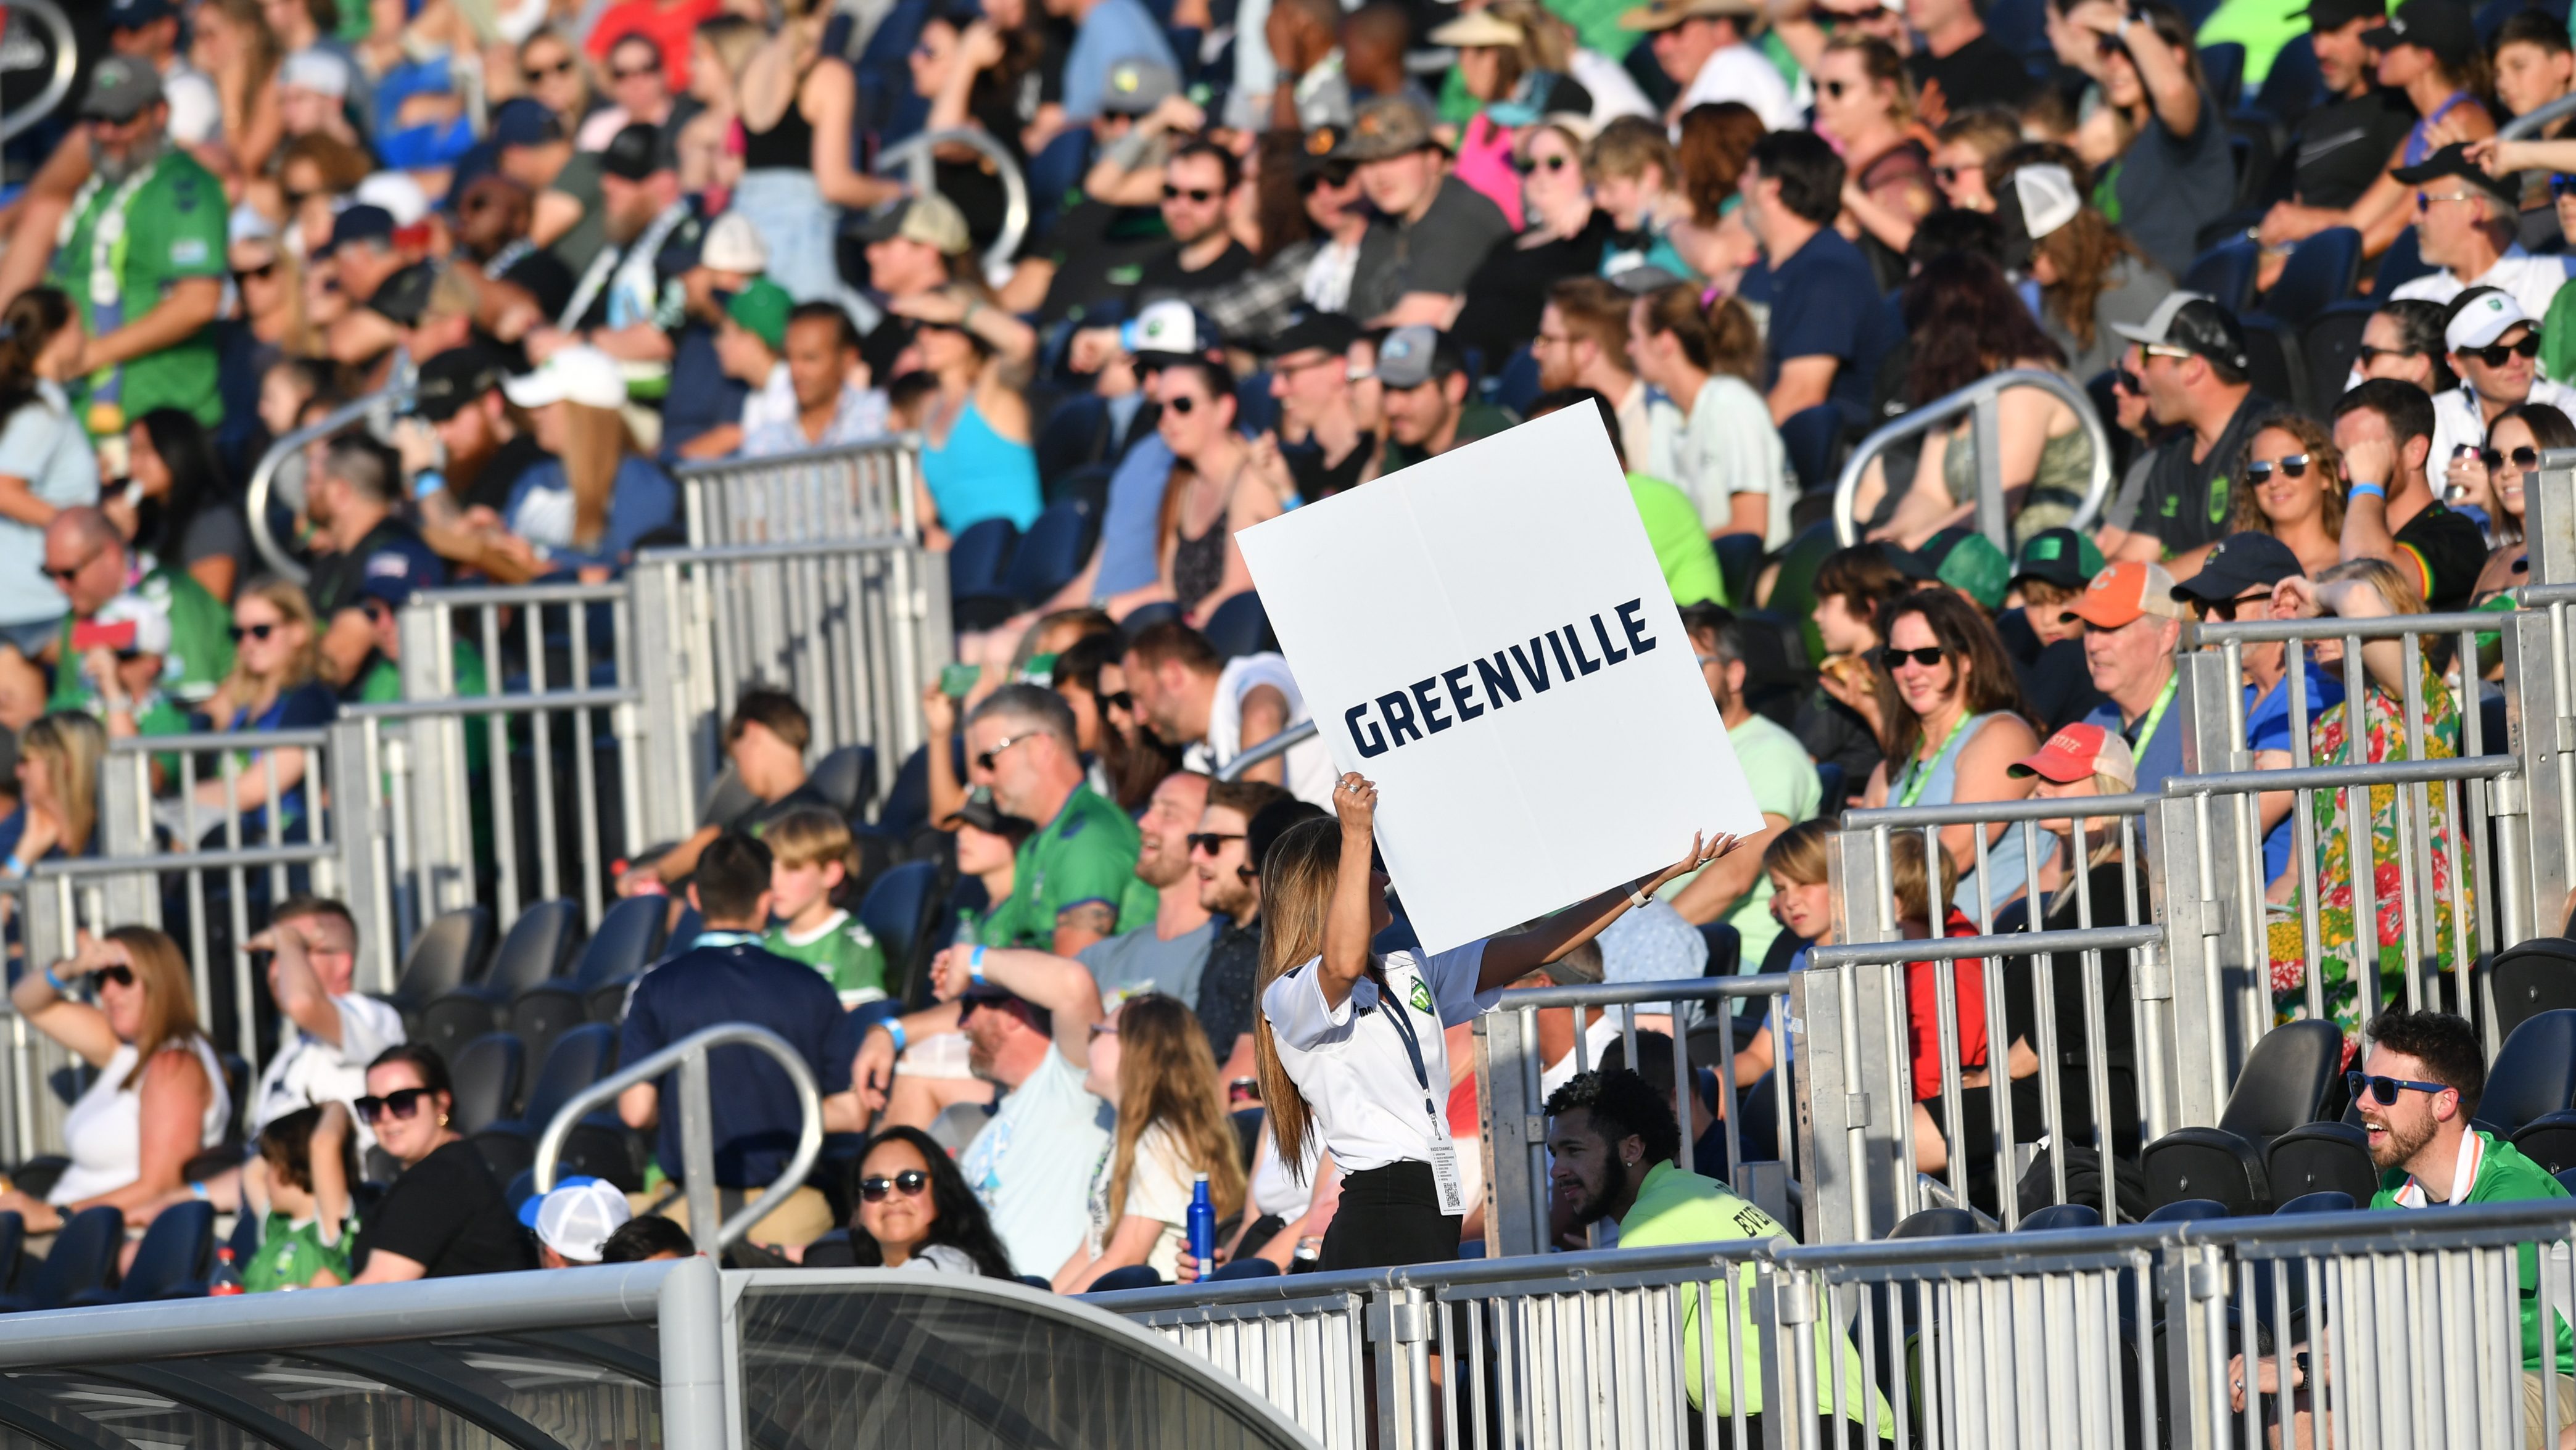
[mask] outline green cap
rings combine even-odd
[[[2003,550],[1981,533],[1962,528],[1950,528],[1935,534],[1918,553],[1932,566],[1938,580],[1962,591],[1989,613],[2000,607],[2007,593],[2013,570]]]
[[[726,315],[734,322],[762,339],[774,353],[783,351],[789,316],[795,304],[791,296],[780,286],[764,277],[755,280],[731,297],[726,306]]]

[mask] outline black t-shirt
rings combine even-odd
[[[1281,453],[1288,465],[1302,502],[1313,503],[1357,485],[1363,467],[1375,449],[1375,434],[1362,430],[1355,446],[1339,463],[1327,463],[1324,448],[1310,440],[1300,443],[1281,442]]]
[[[2193,452],[2196,435],[2189,427],[2178,428],[2155,452],[2140,495],[2136,517],[2128,526],[2159,538],[2168,553],[2185,552],[2224,538],[2232,513],[2232,469],[2257,421],[2275,411],[2276,405],[2250,390],[2207,455],[2195,462]]]
[[[1195,1014],[1220,1062],[1229,1054],[1236,1039],[1253,1028],[1262,932],[1257,922],[1249,926],[1239,925],[1229,918],[1220,917],[1202,971]]]
[[[1791,728],[1811,758],[1819,764],[1837,764],[1843,769],[1846,792],[1857,795],[1867,784],[1872,770],[1882,759],[1882,748],[1864,718],[1817,685],[1809,688],[1797,705]],[[1827,801],[1824,808],[1838,811],[1841,801]]]
[[[2400,90],[2374,87],[2360,96],[2343,98],[2308,113],[2298,129],[2294,153],[2295,195],[2300,203],[2313,207],[2340,209],[2351,207],[2385,170],[2392,153],[2416,119],[2413,108]]]
[[[1512,236],[1495,243],[1467,281],[1464,303],[1450,332],[1461,346],[1481,353],[1492,367],[1535,336],[1550,285],[1566,277],[1597,275],[1605,246],[1615,227],[1607,213],[1595,208],[1582,233],[1523,249]]]
[[[514,245],[497,255],[488,275],[496,280],[507,281],[528,291],[550,325],[556,322],[572,295],[578,279],[551,251],[531,247],[523,250]]]
[[[820,807],[827,810],[835,809],[830,799],[809,781],[774,802],[755,803],[748,809],[724,823],[727,830],[742,831],[757,837],[773,822],[789,812],[806,807]]]
[[[1148,261],[1171,246],[1171,238],[1158,209],[1116,207],[1088,199],[1062,212],[1045,237],[1030,248],[1028,255],[1051,262],[1056,269],[1036,318],[1041,329],[1066,320],[1081,324],[1106,303],[1123,299],[1142,279]]]
[[[2017,107],[2033,88],[2034,81],[2022,59],[1990,34],[1983,33],[1944,58],[1920,49],[1906,59],[1906,68],[1916,87],[1918,112],[1935,125],[1974,105]]]
[[[2128,950],[2102,950],[2098,979],[2086,954],[2062,951],[2047,958],[2058,1085],[2067,1137],[2076,1148],[2090,1151],[2093,1143],[2092,1064],[2085,1009],[2088,978],[2094,980],[2102,1008],[2103,1075],[2108,1101],[2113,1153],[2129,1157],[2138,1151],[2138,1097]],[[2008,1033],[2027,1042],[2036,1055],[2042,1046],[2036,964],[2030,957],[2004,962],[2006,1020]],[[2091,866],[2085,879],[2093,927],[2130,925],[2123,866],[2117,861]],[[2045,1128],[2045,1100],[2039,1075],[2012,1081],[2016,1140],[2033,1142]],[[2071,893],[2052,892],[2042,926],[2051,932],[2078,927],[2078,902]],[[1997,912],[1998,933],[2027,930],[2028,898]],[[2148,899],[2142,880],[2133,887],[2142,910]]]
[[[517,481],[527,469],[554,459],[531,435],[522,433],[504,442],[484,464],[459,501],[465,507],[485,506],[497,513],[504,511]]]
[[[2080,722],[2106,698],[2093,686],[2080,639],[2061,639],[2043,646],[2029,620],[2025,608],[2003,612],[1996,620],[1997,631],[2019,678],[2028,715],[2040,722],[2042,738],[2067,725]]]
[[[441,1147],[399,1177],[365,1221],[354,1245],[352,1266],[362,1273],[371,1253],[380,1248],[425,1265],[427,1278],[533,1269],[537,1264],[528,1235],[509,1209],[503,1188],[478,1151],[460,1140]]]
[[[1174,245],[1146,259],[1141,266],[1135,289],[1140,296],[1221,288],[1237,281],[1254,266],[1254,257],[1240,242],[1230,241],[1225,250],[1206,266],[1195,270],[1185,270],[1181,265],[1181,249]]]
[[[400,579],[411,589],[433,588],[445,583],[445,566],[409,523],[389,515],[365,536],[357,548],[344,553],[324,553],[314,560],[306,591],[317,618],[326,624],[341,610],[358,604],[360,587],[370,577]]]
[[[916,326],[911,319],[889,312],[883,315],[876,326],[862,335],[860,349],[862,359],[870,369],[872,378],[882,383],[896,377],[896,361],[914,339]]]
[[[2438,501],[2432,502],[2393,535],[2399,546],[2412,552],[2424,570],[2428,607],[2436,613],[2467,609],[2488,554],[2482,534],[2475,522]]]

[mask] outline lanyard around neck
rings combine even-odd
[[[1941,745],[1929,762],[1919,758],[1908,767],[1902,779],[1900,795],[1896,804],[1900,807],[1910,807],[1916,804],[1931,778],[1960,745],[1963,732],[1974,716],[1964,713],[1944,737]]]
[[[2179,671],[2168,678],[2151,710],[2140,723],[2139,729],[2128,737],[2131,745],[2142,755],[2148,741],[2152,739],[2160,723],[2178,690]]]
[[[1437,1122],[1440,1116],[1433,1104],[1427,1068],[1416,1031],[1409,1022],[1409,1008],[1394,991],[1392,985],[1381,976],[1378,982],[1380,1002],[1406,1050],[1412,1069],[1423,1092],[1426,1113]]]

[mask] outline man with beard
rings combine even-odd
[[[1633,1070],[1611,1069],[1579,1073],[1549,1096],[1545,1105],[1552,1193],[1570,1206],[1577,1226],[1613,1222],[1621,1249],[1778,1238],[1788,1231],[1760,1208],[1712,1178],[1677,1168],[1681,1128],[1667,1099]],[[1702,1354],[1699,1294],[1683,1294],[1684,1360],[1690,1405],[1728,1423],[1742,1401],[1747,1445],[1762,1443],[1763,1373],[1756,1362],[1760,1341],[1752,1320],[1753,1264],[1746,1262],[1732,1291],[1741,1323],[1744,1377],[1740,1390],[1733,1380],[1728,1349]],[[1869,1384],[1851,1341],[1822,1313],[1816,1317],[1817,1413],[1826,1419],[1821,1443],[1845,1443],[1832,1423],[1836,1387]],[[1893,1439],[1892,1414],[1883,1397],[1871,1389],[1869,1418],[1879,1439]],[[1723,1304],[1731,1286],[1710,1284],[1707,1294],[1712,1307]],[[1838,1375],[1830,1369],[1837,1340],[1845,1371]],[[1704,1380],[1703,1359],[1714,1359],[1715,1375]]]
[[[1280,816],[1261,821],[1276,808],[1294,809],[1298,804],[1279,786],[1244,780],[1211,783],[1197,833],[1187,837],[1188,856],[1201,904],[1217,921],[1192,1006],[1227,1079],[1251,1075],[1251,1035],[1256,1007],[1261,936],[1259,862],[1254,836],[1264,848],[1285,828]]]
[[[88,133],[93,174],[73,199],[70,224],[54,257],[50,281],[73,298],[88,336],[68,374],[93,436],[121,435],[127,422],[160,407],[183,408],[211,427],[221,421],[218,356],[212,325],[220,309],[227,252],[227,202],[220,182],[193,157],[167,142],[168,109],[158,73],[146,62],[113,55],[97,64],[78,114]]]
[[[539,362],[568,343],[588,343],[627,365],[654,365],[664,386],[674,349],[672,333],[684,320],[686,287],[681,275],[695,262],[705,229],[693,199],[683,196],[656,127],[636,123],[620,130],[600,158],[604,244],[577,281],[564,315],[575,321],[567,330],[539,329],[526,339],[530,360]]]
[[[397,582],[411,589],[432,588],[445,583],[445,565],[398,511],[404,476],[395,452],[359,434],[334,441],[307,490],[307,517],[313,526],[316,555],[305,591],[324,632],[321,642],[322,672],[334,687],[346,687],[367,662],[375,646],[374,631],[361,607],[362,587],[371,581]]]
[[[557,321],[572,294],[575,278],[553,253],[535,245],[529,237],[533,204],[529,191],[511,179],[496,173],[480,176],[468,184],[457,206],[457,249],[485,284],[477,320],[496,337],[515,341],[533,327]]]
[[[2567,1188],[2511,1144],[2471,1125],[2484,1091],[2487,1063],[2475,1029],[2463,1018],[2448,1013],[2391,1009],[2378,1014],[2364,1030],[2369,1053],[2360,1070],[2347,1073],[2348,1090],[2365,1130],[2370,1157],[2382,1176],[2371,1209],[2405,1209],[2568,1197]],[[2576,1345],[2561,1305],[2551,1316],[2549,1359],[2537,1301],[2538,1267],[2534,1245],[2519,1246],[2521,1401],[2525,1443],[2540,1444],[2545,1393],[2555,1391],[2558,1425],[2576,1424]],[[2311,1444],[2309,1418],[2319,1385],[2334,1376],[2325,1351],[2302,1342],[2284,1355],[2260,1358],[2252,1368],[2256,1392],[2275,1396],[2286,1376],[2296,1411],[2289,1443]],[[2230,1362],[2229,1382],[2234,1410],[2243,1411],[2248,1367],[2241,1354]]]
[[[1138,822],[1140,838],[1135,880],[1155,894],[1154,916],[1132,929],[1082,949],[1078,958],[1099,984],[1105,1012],[1127,998],[1156,990],[1194,1004],[1215,931],[1212,914],[1202,898],[1202,883],[1194,868],[1190,837],[1203,816],[1211,787],[1209,776],[1187,770],[1170,773],[1156,788]]]

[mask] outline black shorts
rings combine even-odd
[[[1456,1261],[1463,1221],[1460,1216],[1441,1214],[1434,1171],[1428,1163],[1406,1160],[1345,1176],[1340,1201],[1323,1242],[1319,1268],[1325,1271]]]

